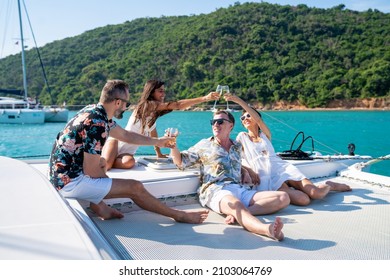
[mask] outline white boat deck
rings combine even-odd
[[[126,198],[105,201],[125,214],[124,219],[103,221],[96,217],[88,208],[88,204],[82,201],[68,200],[72,208],[68,208],[66,204],[42,175],[47,169],[47,163],[25,163],[0,157],[1,166],[0,229],[0,259],[74,259],[103,258],[147,260],[390,260],[390,178],[362,172],[361,181],[333,175],[333,180],[349,184],[354,191],[342,193],[330,193],[325,199],[314,201],[307,207],[290,206],[274,215],[261,216],[257,217],[265,222],[272,222],[276,216],[280,216],[285,224],[284,229],[285,239],[279,242],[247,232],[238,225],[226,225],[223,217],[212,212],[204,223],[197,225],[177,223],[166,217],[142,210]],[[185,172],[174,170],[154,170],[139,164],[136,168],[129,170],[113,170],[109,172],[110,177],[131,178],[143,181],[147,189],[170,206],[182,209],[200,209],[195,192],[198,182],[198,174],[196,170]],[[377,178],[384,185],[376,185],[363,180],[372,181]],[[316,183],[330,179],[323,177],[312,180]],[[80,220],[84,217],[84,228],[77,221],[76,217]]]
[[[168,218],[152,213],[141,210],[128,212],[123,219],[119,220],[102,221],[95,217],[94,221],[121,256],[126,259],[153,260],[161,259],[166,260],[243,260],[247,259],[254,260],[390,260],[390,190],[385,187],[374,186],[344,178],[337,178],[337,181],[351,184],[353,192],[339,193],[331,193],[323,200],[314,201],[307,207],[290,206],[276,214],[259,217],[262,221],[267,222],[273,221],[276,216],[280,216],[285,224],[284,229],[285,239],[279,242],[247,232],[237,225],[226,225],[222,216],[211,212],[205,223],[199,225],[179,224]],[[184,209],[197,209],[201,208],[199,204],[194,204],[177,207]]]

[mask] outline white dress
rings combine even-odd
[[[256,187],[258,191],[278,190],[286,180],[300,181],[306,178],[295,166],[277,156],[272,144],[263,132],[260,133],[261,141],[257,142],[252,142],[248,134],[244,132],[240,132],[237,136],[236,140],[242,143],[244,151],[243,156],[244,164],[259,174],[261,183]]]
[[[152,130],[156,128],[156,122],[150,127],[146,126],[143,133],[141,133],[142,131],[141,120],[137,120],[134,124],[135,117],[136,115],[134,110],[125,128],[126,130],[134,132],[145,135],[150,137],[151,133]],[[118,144],[118,155],[127,153],[128,154],[134,155],[140,145],[130,144],[125,142],[119,141]],[[147,117],[146,122],[148,124],[151,118],[151,117]]]

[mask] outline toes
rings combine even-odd
[[[276,217],[275,222],[273,224],[273,237],[278,240],[280,241],[281,240],[284,238],[284,235],[282,231],[283,226],[284,226],[282,221],[280,217]]]

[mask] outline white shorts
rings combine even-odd
[[[238,184],[225,184],[221,190],[212,195],[211,200],[210,198],[206,204],[206,205],[215,212],[220,213],[221,213],[220,206],[220,200],[227,195],[231,195],[235,197],[241,201],[245,207],[249,207],[250,203],[251,200],[256,193],[258,191],[254,190],[249,190],[246,188]]]
[[[103,199],[109,192],[111,188],[112,184],[112,178],[92,178],[86,175],[81,175],[76,178],[72,179],[70,183],[66,184],[59,192],[63,197],[68,198],[73,198],[85,200],[96,204],[100,203]]]

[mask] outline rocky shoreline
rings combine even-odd
[[[372,98],[360,99],[338,100],[331,100],[326,107],[314,108],[309,108],[298,103],[300,102],[289,103],[281,101],[282,102],[277,102],[268,106],[262,106],[257,108],[265,110],[390,110],[390,97],[383,98]]]
[[[310,108],[303,105],[298,102],[291,102],[281,101],[270,104],[264,104],[266,105],[260,103],[256,104],[250,104],[255,108],[260,110],[279,111],[304,111],[337,110],[390,110],[390,97],[385,97],[381,98],[372,98],[360,99],[338,100],[331,100],[326,107]],[[190,110],[197,111],[202,111],[209,110],[212,108],[207,108],[204,106],[200,106],[198,107],[188,109]],[[235,105],[229,103],[229,108],[241,110],[241,108],[236,108]],[[224,109],[225,105],[222,106]]]

